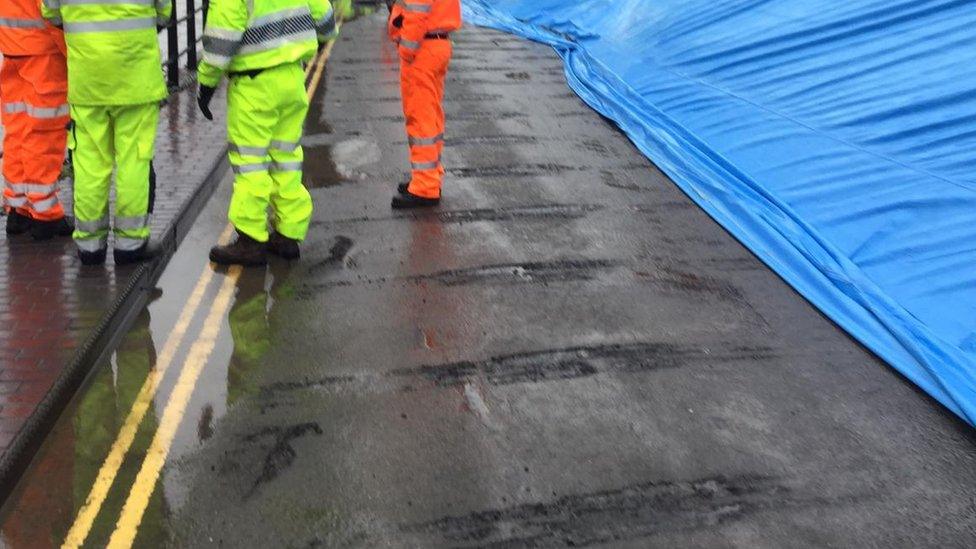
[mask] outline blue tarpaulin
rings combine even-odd
[[[592,107],[617,123],[635,144],[704,209],[821,310],[912,381],[971,424],[976,425],[976,5],[976,0],[464,0],[467,22],[500,29],[552,45],[564,59],[569,85]]]

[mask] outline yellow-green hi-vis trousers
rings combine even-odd
[[[69,137],[74,173],[74,208],[76,227],[73,237],[80,250],[87,252],[96,252],[106,248],[109,226],[109,196],[113,168],[116,172],[115,235],[114,249],[126,251],[138,250],[150,237],[149,214],[152,208],[154,190],[150,175],[159,113],[158,102],[146,104],[121,106],[93,106],[71,105],[70,110],[74,125]]]
[[[269,237],[267,208],[272,207],[274,231],[294,240],[303,240],[307,233],[313,207],[311,196],[302,183],[303,152],[300,143],[309,103],[304,85],[304,72],[298,62],[267,69],[254,76],[236,75],[231,77],[228,93],[228,121],[229,159],[235,174],[234,188],[228,217],[237,230],[260,242],[266,242]]]

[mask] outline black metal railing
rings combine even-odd
[[[201,0],[201,5],[196,7],[197,0],[171,0],[173,11],[171,23],[166,29],[166,41],[164,66],[166,70],[167,84],[169,88],[173,89],[181,87],[181,67],[190,71],[196,71],[199,59],[199,47],[202,40],[202,28],[206,21],[210,0]],[[202,24],[198,26],[197,18],[198,14],[202,14]],[[185,65],[180,65],[185,58]]]

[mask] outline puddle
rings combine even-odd
[[[334,144],[322,143],[333,136],[325,134],[307,136],[303,142],[305,149],[305,184],[309,189],[331,187],[345,183],[365,180],[368,176],[364,168],[379,161],[381,157],[379,146],[374,142],[363,139],[350,139]]]

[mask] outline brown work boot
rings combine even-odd
[[[300,255],[299,241],[286,237],[274,231],[270,236],[267,246],[267,251],[282,258],[289,260],[299,259]]]
[[[6,228],[5,229],[7,235],[17,235],[22,234],[30,230],[31,224],[31,218],[21,214],[12,208],[7,214]]]
[[[267,244],[258,241],[239,231],[235,242],[227,245],[212,247],[209,256],[210,260],[217,264],[226,265],[258,266],[267,264]]]

